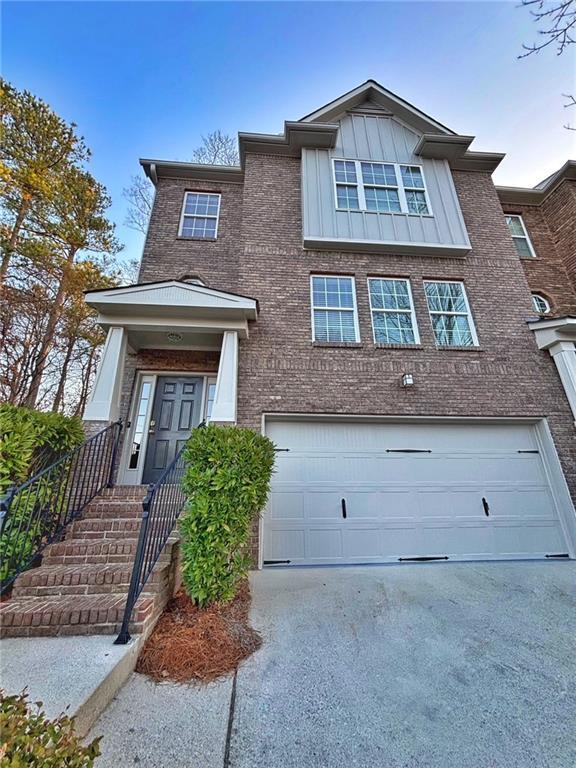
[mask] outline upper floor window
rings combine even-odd
[[[311,279],[313,335],[313,341],[320,342],[343,342],[353,343],[359,341],[359,332],[356,303],[354,278],[348,277],[313,275]]]
[[[369,278],[368,283],[374,338],[375,344],[412,344],[419,343],[419,338],[409,281],[402,279],[391,279]]]
[[[364,211],[382,213],[404,213],[422,215],[432,215],[424,179],[422,168],[418,166],[387,163],[334,159],[333,165],[337,209]]]
[[[547,314],[551,312],[551,307],[549,301],[542,295],[538,293],[532,293],[532,300],[534,309],[537,313],[542,314]]]
[[[220,204],[220,193],[186,192],[182,212],[179,232],[179,236],[206,239],[216,239],[217,235]]]
[[[478,341],[463,283],[452,281],[425,281],[424,284],[428,307],[437,346],[478,346]]]
[[[508,226],[518,254],[521,257],[535,257],[535,252],[522,218],[520,215],[506,215],[506,222]]]

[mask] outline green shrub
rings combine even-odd
[[[251,560],[246,550],[250,537],[252,522],[266,504],[275,455],[273,442],[252,430],[234,427],[218,427],[213,425],[193,431],[185,452],[187,468],[183,486],[189,501],[180,521],[183,579],[186,591],[198,605],[204,606],[217,602],[227,602],[234,597],[238,582],[247,574]]]
[[[53,720],[48,719],[43,711],[41,702],[37,702],[34,709],[27,703],[27,694],[7,695],[0,691],[0,768],[23,768],[27,766],[33,768],[89,768],[94,765],[94,760],[99,754],[99,737],[85,747],[74,734],[73,719],[63,715]]]
[[[36,411],[4,402],[0,407],[0,494],[11,485],[19,485],[32,475],[50,464],[63,454],[82,442],[84,438],[81,421],[75,417],[67,417],[57,413]]]

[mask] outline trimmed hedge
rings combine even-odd
[[[63,715],[53,720],[48,719],[43,711],[41,702],[36,702],[34,710],[28,703],[26,693],[9,696],[0,691],[0,766],[8,768],[22,768],[27,765],[33,768],[92,768],[96,757],[100,754],[99,747],[100,736],[85,747],[74,733],[73,719]]]
[[[248,428],[210,426],[193,431],[184,455],[187,465],[183,486],[188,498],[187,505],[180,521],[183,580],[186,591],[194,602],[202,607],[217,602],[228,602],[235,596],[237,585],[247,574],[251,561],[247,551],[253,519],[262,511],[267,499],[275,456],[273,442]]]
[[[68,417],[57,413],[36,411],[4,402],[0,407],[0,493],[4,492],[6,488],[12,485],[19,485],[83,441],[84,435],[80,418]]]

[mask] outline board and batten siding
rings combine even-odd
[[[302,149],[302,183],[304,244],[316,247],[323,244],[337,247],[344,242],[374,244],[376,249],[379,243],[391,250],[395,244],[401,244],[404,251],[420,251],[426,246],[432,246],[434,250],[451,249],[463,255],[471,248],[448,162],[442,159],[426,159],[413,154],[420,135],[391,118],[361,114],[353,114],[341,119],[336,146],[332,150]],[[381,213],[361,211],[338,211],[336,205],[332,163],[333,158],[374,161],[422,165],[432,212],[432,216],[398,213]]]

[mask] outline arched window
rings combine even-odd
[[[532,293],[532,298],[533,306],[535,310],[538,314],[546,314],[550,313],[551,309],[550,303],[544,296],[539,293]]]

